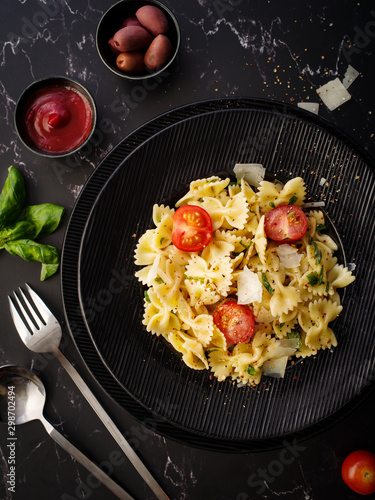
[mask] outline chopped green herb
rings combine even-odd
[[[324,266],[322,266],[321,269],[319,276],[318,284],[320,285],[324,284],[323,278],[324,276]]]
[[[192,277],[188,276],[184,279],[190,281],[200,281],[198,282],[204,283],[204,278],[200,277]]]
[[[220,349],[218,349],[210,349],[206,351],[209,355],[211,353],[219,350]]]
[[[298,350],[301,346],[302,348],[302,342],[301,335],[299,331],[300,330],[292,330],[292,331],[288,333],[288,339],[298,339],[298,343],[297,348]]]
[[[275,178],[273,182],[275,185],[279,184],[283,185],[283,182],[276,178]]]
[[[240,245],[246,249],[250,248],[251,244],[252,244],[252,240],[249,245],[244,244],[242,240],[239,241]]]
[[[321,262],[322,256],[322,254],[316,242],[312,240],[311,236],[309,236],[309,245],[313,247],[314,252],[314,256],[316,259],[315,264],[317,265]]]
[[[146,291],[145,289],[144,294],[145,300],[149,303],[151,303],[151,301],[149,297],[147,289]]]
[[[298,348],[302,346],[302,341],[300,333],[301,332],[297,329],[292,329],[287,335],[289,340],[290,339],[297,339],[299,340],[298,344]]]
[[[160,244],[162,244],[162,243],[165,239],[166,238],[162,237],[160,239]]]
[[[274,292],[274,291],[271,286],[265,273],[262,273],[262,283],[266,290],[272,295]]]
[[[279,326],[281,330],[283,327],[284,327],[285,323],[284,321],[284,323],[280,323]]]
[[[321,269],[319,274],[315,271],[311,273],[308,274],[307,277],[310,286],[313,286],[325,284],[324,283],[323,279],[324,275],[324,266],[321,266]]]
[[[308,274],[307,277],[308,281],[310,286],[315,286],[317,285],[319,281],[319,277],[317,272],[315,271],[313,272]]]
[[[294,196],[291,197],[288,203],[288,205],[293,205],[298,199],[298,197],[294,195]]]
[[[328,293],[329,292],[330,284],[327,280],[325,291],[325,293]]]
[[[269,204],[272,208],[275,208],[275,203],[271,201]]]
[[[157,277],[154,281],[159,284],[164,284],[164,281],[161,279],[163,278]]]
[[[318,224],[316,229],[318,233],[319,232],[322,232],[327,229],[327,226],[324,224]]]
[[[252,365],[249,365],[246,370],[248,374],[253,376],[256,375],[256,371]]]

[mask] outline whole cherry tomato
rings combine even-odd
[[[375,454],[369,451],[363,450],[358,450],[347,456],[342,465],[341,473],[343,479],[347,486],[357,493],[363,495],[368,495],[375,492]]]

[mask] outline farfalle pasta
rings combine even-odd
[[[135,252],[135,263],[141,268],[135,273],[145,290],[143,323],[148,332],[163,337],[181,356],[184,363],[194,370],[210,370],[219,381],[231,379],[241,384],[257,385],[263,373],[272,374],[272,365],[286,364],[287,359],[316,355],[318,351],[337,345],[337,340],[329,325],[342,311],[338,289],[347,286],[355,280],[350,271],[338,262],[334,254],[338,245],[325,231],[324,213],[316,208],[307,212],[307,230],[299,240],[281,243],[270,239],[265,230],[265,220],[270,211],[282,205],[303,207],[306,196],[306,187],[302,178],[294,178],[285,183],[262,181],[256,190],[242,178],[235,184],[228,179],[213,176],[191,182],[189,192],[172,207],[153,205],[154,228],[146,231],[139,239]],[[189,252],[176,248],[172,241],[173,217],[176,209],[185,205],[199,206],[209,213],[212,223],[212,239],[201,251]],[[214,322],[213,315],[216,307],[230,300],[240,301],[241,289],[248,276],[252,278],[252,289],[246,291],[245,296],[253,297],[246,307],[250,308],[255,320],[254,334],[247,341],[236,344],[230,342]]]

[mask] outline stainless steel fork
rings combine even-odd
[[[60,324],[46,305],[34,290],[26,283],[26,287],[33,302],[43,321],[42,322],[29,300],[20,287],[19,292],[29,312],[29,314],[26,309],[14,291],[14,297],[19,308],[26,321],[25,323],[14,304],[11,297],[8,296],[11,314],[16,328],[24,344],[32,351],[40,353],[53,353],[70,376],[86,399],[104,424],[112,436],[138,472],[159,500],[169,500],[167,495],[156,481],[106,412],[79,373],[64,355],[59,348],[62,336],[62,330]]]

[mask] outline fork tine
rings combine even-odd
[[[47,323],[49,319],[54,318],[53,314],[52,313],[43,301],[35,291],[26,283],[25,284],[25,285],[29,293],[39,312],[45,323]]]
[[[44,326],[38,315],[36,313],[33,306],[21,288],[19,288],[19,291],[24,301],[27,306],[37,325],[39,329],[43,326]]]
[[[15,292],[13,292],[14,296],[15,299],[20,310],[24,317],[29,328],[34,335],[38,330],[33,323],[28,313],[20,300]],[[40,319],[39,321],[38,328],[40,328]]]
[[[31,334],[31,333],[25,325],[25,324],[18,312],[10,296],[8,296],[10,310],[11,314],[15,327],[24,343],[26,344]]]

